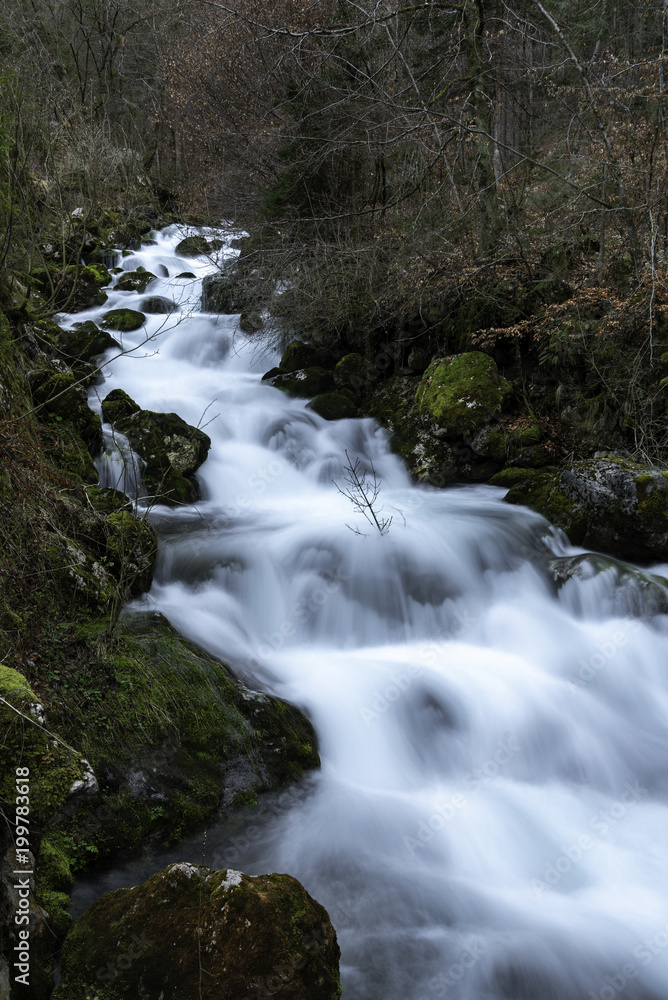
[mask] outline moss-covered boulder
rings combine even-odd
[[[102,326],[121,332],[131,332],[140,328],[145,323],[145,317],[143,313],[136,310],[128,309],[114,309],[103,314],[102,321]]]
[[[307,404],[307,408],[312,410],[325,419],[330,420],[336,420],[356,417],[358,412],[355,404],[346,396],[338,392],[331,392],[318,395]]]
[[[52,266],[36,269],[31,276],[33,284],[39,291],[56,309],[76,312],[105,304],[108,295],[101,289],[111,281],[111,276],[103,265],[93,265],[87,266],[73,265],[60,270]]]
[[[101,441],[101,426],[99,417],[89,408],[85,390],[78,379],[68,370],[63,371],[46,367],[33,371],[28,378],[35,407],[39,418],[58,423],[69,422],[83,439],[91,450],[96,449]]]
[[[142,996],[167,1000],[231,1000],[264,995],[292,1000],[337,1000],[341,992],[339,969],[340,950],[327,911],[309,896],[300,883],[289,875],[248,876],[231,869],[218,871],[199,865],[175,862],[140,886],[113,891],[99,898],[73,926],[64,945],[61,982],[53,996],[55,1000],[86,1000],[97,993],[103,979],[106,1000],[136,1000]]]
[[[430,420],[450,437],[454,438],[472,432],[487,423],[500,412],[505,401],[512,391],[509,383],[502,378],[493,359],[479,352],[469,352],[433,361],[424,374],[415,395],[416,401],[425,419]]]
[[[214,248],[210,242],[204,236],[198,235],[193,235],[184,238],[175,246],[175,252],[182,256],[191,257],[210,254]]]
[[[143,293],[151,282],[156,280],[156,275],[142,268],[139,268],[135,271],[125,272],[116,284],[115,289],[117,290]]]
[[[58,338],[58,346],[64,356],[73,360],[90,362],[111,348],[120,349],[119,343],[107,332],[98,328],[96,324],[91,321],[87,321],[83,323],[76,323],[72,329],[62,330]]]
[[[241,313],[245,306],[246,302],[243,290],[233,270],[228,269],[219,273],[208,275],[202,281],[202,311],[221,314],[234,314]]]
[[[321,367],[312,367],[279,374],[268,380],[272,385],[290,395],[302,398],[314,397],[335,390],[334,378],[331,372]]]
[[[117,249],[137,251],[141,248],[141,232],[140,228],[137,224],[130,222],[125,222],[109,230],[105,234],[105,240],[108,245]]]
[[[656,561],[668,559],[668,472],[660,471],[622,460],[600,459],[579,462],[564,470],[546,471],[519,469],[505,470],[493,479],[491,483],[510,487],[506,498],[507,502],[530,506],[566,532],[574,543],[634,561]]]
[[[480,456],[492,460],[499,470],[505,464],[531,468],[543,467],[549,464],[552,458],[549,448],[540,444],[544,441],[545,433],[541,425],[529,415],[521,417],[503,420],[496,424],[488,425],[482,428],[471,437],[471,446]]]
[[[102,408],[105,419],[111,420],[120,432],[126,435],[133,448],[143,460],[142,483],[148,494],[159,502],[172,504],[193,502],[197,495],[197,487],[191,477],[206,458],[211,442],[209,437],[203,431],[189,425],[174,413],[165,414],[141,409],[122,390],[115,390],[103,401]]]
[[[251,691],[238,681],[226,667],[178,635],[162,615],[151,613],[122,615],[111,641],[104,637],[104,656],[69,674],[68,701],[60,706],[63,723],[84,731],[80,744],[101,782],[97,799],[76,804],[63,822],[70,842],[102,858],[140,849],[146,842],[172,842],[212,821],[220,811],[255,804],[258,794],[302,777],[305,772],[320,765],[314,728],[298,709],[274,697]]]
[[[102,411],[105,421],[115,424],[117,422],[130,417],[141,410],[138,404],[122,389],[114,389],[105,398],[102,403]]]

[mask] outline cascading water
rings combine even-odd
[[[193,509],[152,509],[162,539],[155,583],[139,606],[161,610],[181,632],[230,664],[240,675],[305,708],[319,734],[322,769],[298,789],[269,798],[255,811],[208,832],[207,865],[292,873],[329,910],[341,941],[344,1000],[578,1000],[592,997],[664,1000],[668,993],[668,779],[666,618],[641,577],[588,564],[558,589],[550,566],[554,559],[580,553],[538,515],[501,503],[502,491],[485,486],[440,491],[414,486],[373,419],[327,422],[259,378],[277,359],[237,330],[237,317],[201,314],[199,279],[170,277],[187,270],[202,276],[213,268],[208,258],[180,259],[173,249],[183,234],[173,226],[121,265],[163,274],[150,289],[177,302],[172,315],[148,316],[144,329],[122,337],[126,353],[107,364],[99,396],[122,387],[144,408],[176,413],[211,436],[211,454],[198,473],[203,497]],[[379,473],[381,504],[394,523],[383,537],[361,519],[331,481],[343,482],[346,450]],[[127,868],[78,889],[81,906],[96,892],[139,880]],[[112,291],[105,309],[136,305],[137,293]],[[177,851],[201,861],[201,839]],[[100,318],[98,308],[66,321]],[[145,873],[164,867],[163,855]]]

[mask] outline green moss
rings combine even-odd
[[[286,1000],[337,1000],[341,992],[338,968],[340,953],[333,927],[325,910],[291,876],[274,874],[251,877],[228,870],[216,871],[200,866],[181,864],[171,865],[141,885],[108,893],[96,901],[70,931],[63,952],[63,977],[53,1000],[84,1000],[100,978],[112,987],[112,996],[129,1000],[160,996],[167,1000],[196,1000],[204,981],[204,995],[229,1000],[262,993],[270,982],[271,994]]]
[[[210,253],[212,248],[210,243],[204,236],[198,235],[194,235],[185,238],[179,242],[175,248],[175,252],[182,256],[195,256],[206,255]]]
[[[20,702],[28,701],[37,702],[37,699],[30,687],[26,678],[21,673],[0,663],[0,696],[13,702],[16,698]]]
[[[364,360],[360,354],[355,353],[351,353],[344,356],[336,365],[334,369],[334,376],[336,384],[342,386],[351,386],[356,392],[360,392],[363,388],[365,383],[365,369]]]
[[[115,309],[105,313],[102,318],[102,326],[122,332],[130,332],[138,329],[144,324],[145,320],[144,314],[138,311],[130,309]]]
[[[347,398],[341,393],[333,392],[316,395],[306,407],[312,410],[325,419],[330,420],[336,420],[356,417],[358,411],[356,405]]]
[[[486,423],[500,411],[505,400],[511,392],[511,386],[499,374],[493,359],[479,352],[470,352],[433,362],[426,371],[414,396],[422,414],[426,419],[431,419],[452,438],[472,431]]]
[[[140,407],[123,389],[114,389],[105,398],[102,403],[102,411],[105,421],[114,424],[123,419],[127,419],[135,413],[140,412]]]

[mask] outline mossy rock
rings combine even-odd
[[[154,528],[145,520],[139,519],[128,511],[121,510],[112,513],[106,518],[109,532],[106,549],[106,555],[112,570],[120,581],[123,592],[135,596],[151,588],[157,550],[157,538]]]
[[[335,381],[338,386],[350,386],[357,394],[363,390],[365,383],[365,366],[363,357],[359,354],[355,353],[351,353],[344,356],[336,365],[334,369],[334,375]]]
[[[320,367],[312,367],[276,375],[270,381],[273,386],[293,396],[304,398],[314,397],[331,391],[335,389],[334,377],[330,371]]]
[[[173,312],[176,308],[176,304],[174,301],[162,296],[151,296],[142,299],[139,304],[143,313],[150,314],[167,315]]]
[[[543,427],[536,421],[528,417],[514,422],[518,426],[508,427],[502,423],[488,426],[478,431],[471,439],[471,446],[480,456],[492,460],[499,468],[506,463],[510,463],[529,468],[547,466],[550,462],[551,456],[546,449],[538,447],[544,436]]]
[[[29,381],[34,403],[38,410],[38,416],[43,419],[70,423],[90,448],[97,448],[101,440],[101,427],[100,418],[89,407],[85,390],[73,374],[50,369],[40,369],[30,374]]]
[[[339,974],[340,949],[327,911],[311,897],[294,877],[277,874],[250,876],[228,869],[217,871],[198,864],[174,863],[141,885],[103,894],[72,927],[64,945],[61,980],[52,1000],[87,1000],[99,993],[99,981],[104,979],[106,1000],[136,1000],[142,996],[167,1000],[237,1000],[269,990],[272,997],[296,1000],[338,1000],[341,993]]]
[[[560,472],[542,472],[534,470],[512,470],[513,483],[505,499],[509,502],[529,505],[566,532],[575,544],[599,550],[614,556],[635,561],[664,561],[668,559],[668,472],[654,470],[625,460],[600,459],[579,462]],[[508,469],[492,480],[493,484],[508,485]]]
[[[63,354],[69,358],[88,362],[93,360],[111,348],[120,349],[120,344],[107,332],[98,328],[96,324],[91,321],[87,321],[83,323],[76,323],[73,329],[62,330],[58,338],[58,345]]]
[[[125,272],[116,284],[115,289],[117,290],[143,293],[151,282],[156,280],[156,275],[143,269],[134,271]]]
[[[197,497],[197,484],[190,478],[205,460],[211,443],[210,438],[203,431],[189,425],[176,414],[167,414],[142,410],[121,390],[115,390],[105,398],[102,404],[103,415],[122,433],[126,435],[132,447],[143,460],[142,483],[149,496],[158,502],[170,504],[191,504]]]
[[[105,398],[102,403],[102,413],[105,421],[114,424],[122,420],[130,417],[141,410],[138,404],[122,389],[114,389]]]
[[[551,560],[549,565],[558,592],[572,580],[585,581],[606,575],[607,579],[607,611],[620,616],[653,616],[659,614],[668,614],[668,580],[657,575],[646,573],[627,563],[596,553],[585,553],[573,556],[559,557]]]
[[[246,304],[244,293],[235,275],[228,270],[220,273],[208,275],[203,279],[201,307],[204,312],[230,315],[241,313]]]
[[[357,416],[357,407],[350,399],[338,392],[331,392],[318,395],[307,404],[307,408],[312,410],[322,417],[327,420],[335,420],[353,418]]]
[[[208,255],[213,249],[212,245],[204,236],[198,235],[183,238],[175,247],[175,252],[179,255],[187,257],[192,257],[204,255]]]
[[[122,332],[130,332],[138,329],[144,324],[145,320],[144,314],[138,311],[130,309],[115,309],[105,313],[102,318],[102,326]]]
[[[99,474],[90,453],[89,448],[79,432],[68,421],[63,421],[47,426],[40,427],[40,436],[44,447],[48,449],[50,460],[69,476],[76,478],[87,484],[96,484],[99,479]],[[96,439],[93,444],[98,444]]]
[[[13,669],[0,665],[0,694],[16,711],[0,703],[0,725],[3,735],[0,745],[0,796],[7,803],[16,803],[15,779],[17,767],[28,768],[30,780],[30,820],[33,825],[29,839],[31,849],[36,851],[39,846],[39,829],[52,820],[67,798],[74,783],[83,777],[85,769],[80,756],[53,738],[45,728],[44,709],[24,676]]]
[[[487,423],[500,412],[512,389],[509,383],[501,377],[492,358],[479,352],[470,352],[434,361],[426,371],[415,394],[416,401],[424,418],[432,421],[450,437],[457,437],[471,432]]]
[[[31,275],[33,284],[48,301],[52,302],[56,309],[76,312],[102,305],[106,302],[107,296],[102,287],[110,282],[110,275],[106,268],[97,265],[89,266],[73,265],[60,270],[51,265],[45,268],[37,268]]]
[[[162,615],[151,613],[122,615],[103,658],[72,674],[66,703],[59,709],[69,725],[82,726],[81,746],[100,779],[101,792],[97,801],[84,802],[67,814],[62,825],[69,839],[82,850],[93,849],[100,859],[126,851],[138,851],[148,843],[172,842],[212,821],[221,809],[228,810],[282,784],[302,778],[305,772],[319,765],[316,736],[311,725],[298,709],[276,698],[248,690],[225,666],[179,636]],[[101,622],[95,634],[100,634],[105,626]]]
[[[95,486],[89,486],[86,490],[87,500],[97,513],[108,515],[123,510],[130,510],[132,505],[124,493],[112,488],[108,487],[103,488]]]
[[[103,614],[116,597],[116,584],[101,561],[76,539],[51,532],[45,534],[44,541],[45,545],[44,550],[49,572],[57,583],[65,600],[69,600],[72,607],[79,603],[89,606]]]
[[[141,233],[139,227],[131,222],[116,226],[105,233],[105,237],[106,243],[112,247],[123,250],[138,251],[141,247]]]

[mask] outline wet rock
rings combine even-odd
[[[244,294],[232,271],[228,270],[207,276],[202,281],[202,311],[220,314],[234,314],[241,313],[246,303]]]
[[[75,323],[73,329],[61,331],[58,340],[58,344],[63,354],[76,360],[90,362],[111,348],[120,349],[120,344],[107,332],[98,328],[96,324],[91,321],[87,321],[83,323]]]
[[[178,243],[175,248],[175,252],[182,256],[197,256],[209,254],[214,248],[208,240],[204,236],[198,235],[194,235],[185,238]]]
[[[96,990],[101,968],[108,969],[116,1000],[134,1000],[141,996],[175,1000],[240,1000],[244,997],[265,995],[288,1000],[337,1000],[341,991],[338,968],[340,953],[334,929],[324,908],[311,898],[297,880],[288,875],[249,876],[230,869],[218,871],[199,865],[175,862],[140,886],[107,893],[95,902],[73,926],[66,939],[63,954],[61,983],[53,995],[54,1000],[84,1000]]]
[[[121,332],[130,332],[138,329],[144,324],[145,320],[144,314],[138,311],[130,309],[115,309],[105,313],[102,318],[102,326]]]
[[[189,425],[175,413],[165,414],[141,409],[123,390],[113,390],[102,403],[102,410],[105,420],[112,422],[117,429],[128,438],[133,449],[143,460],[142,483],[149,496],[158,502],[171,504],[180,503],[185,504],[193,502],[197,496],[197,484],[190,478],[206,458],[211,442],[209,437],[199,429]]]
[[[330,420],[336,420],[356,417],[358,412],[355,404],[346,396],[341,393],[332,392],[317,395],[306,407],[312,410],[325,419]]]
[[[134,271],[125,272],[123,277],[119,279],[115,287],[116,290],[127,291],[131,291],[143,293],[151,282],[156,280],[156,275],[143,269],[138,269]]]
[[[332,373],[321,367],[312,367],[285,373],[281,370],[281,374],[275,376],[269,380],[275,387],[291,395],[303,398],[314,397],[324,393],[328,393],[336,387]]]
[[[668,559],[668,473],[619,459],[600,459],[579,462],[564,470],[543,471],[522,469],[508,469],[493,478],[492,483],[511,487],[505,499],[509,502],[530,506],[566,532],[575,544],[599,550],[624,559],[643,562]]]
[[[169,314],[176,309],[176,305],[174,301],[160,296],[153,296],[144,298],[140,302],[140,307],[143,312],[149,314]]]

